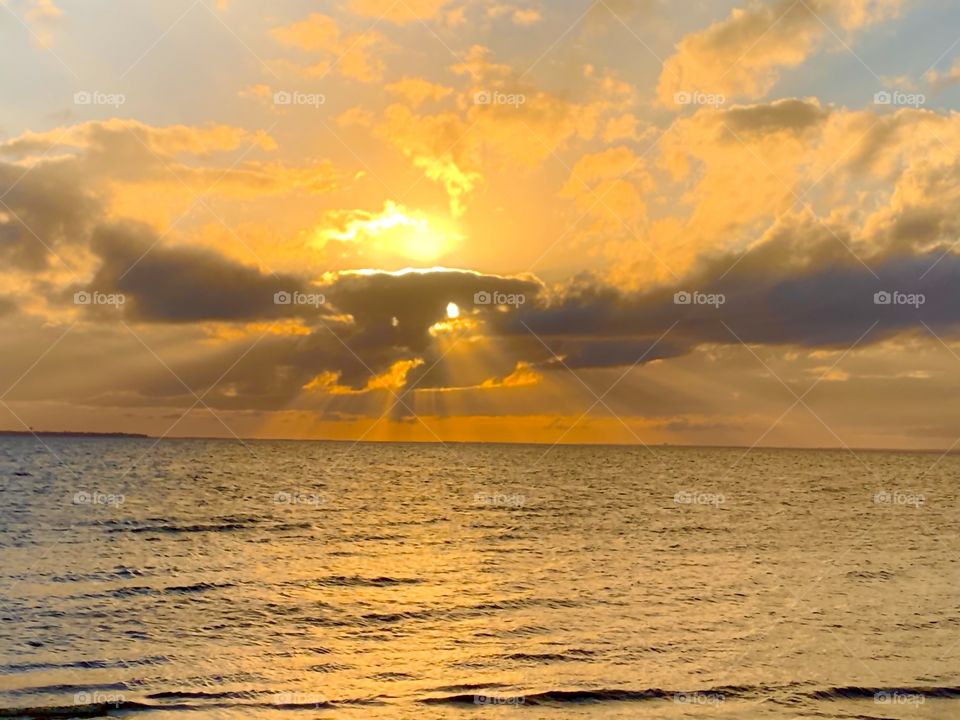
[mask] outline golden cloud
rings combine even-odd
[[[782,70],[800,65],[827,39],[833,36],[828,24],[835,23],[850,33],[898,14],[903,0],[777,0],[767,4],[758,3],[746,8],[735,8],[725,20],[714,23],[704,30],[687,35],[678,43],[675,54],[665,62],[658,86],[658,99],[666,105],[675,105],[679,94],[700,93],[752,99],[764,96],[778,80]]]
[[[323,76],[335,69],[346,77],[363,82],[373,82],[381,79],[385,65],[379,54],[386,45],[384,36],[372,30],[360,33],[342,34],[336,21],[331,17],[314,12],[306,18],[289,25],[273,28],[270,33],[274,39],[286,46],[321,55],[323,60],[306,68],[304,73],[311,76]]]

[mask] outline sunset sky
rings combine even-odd
[[[667,443],[948,449],[960,436],[960,76],[960,5],[932,0],[501,0],[356,0],[244,3],[237,0],[0,0],[0,429],[127,431],[156,435],[370,440]]]

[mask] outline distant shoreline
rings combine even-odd
[[[147,439],[173,441],[256,442],[288,442],[387,445],[431,445],[452,446],[471,445],[490,446],[503,445],[553,447],[550,443],[487,441],[462,441],[452,440],[440,442],[436,441],[388,440],[359,440],[328,438],[293,438],[271,437],[260,438],[242,437],[182,436],[164,436],[160,437],[138,433],[79,431],[26,431],[0,430],[0,438],[9,437],[65,438],[76,439]],[[823,447],[807,446],[774,446],[758,445],[754,447],[718,444],[714,445],[666,443],[652,443],[645,445],[641,443],[626,444],[622,443],[561,443],[557,447],[613,448],[686,449],[770,450],[822,452],[826,451],[954,455],[960,454],[960,450],[939,448],[899,448],[827,446]]]
[[[56,437],[79,438],[122,438],[149,439],[150,435],[135,433],[111,432],[73,431],[30,431],[0,430],[0,437]]]

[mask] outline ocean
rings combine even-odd
[[[850,718],[931,720],[960,717],[960,457],[918,453],[715,448],[372,444],[317,442],[45,438],[0,439],[0,718],[136,717],[151,720],[235,718],[559,718]]]

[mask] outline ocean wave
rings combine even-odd
[[[960,699],[960,687],[952,686],[922,687],[868,687],[850,686],[801,690],[799,683],[785,686],[723,686],[694,690],[672,690],[653,688],[641,690],[625,689],[599,689],[549,690],[526,694],[520,692],[498,696],[477,692],[464,694],[463,690],[484,690],[491,686],[470,685],[436,688],[434,692],[459,690],[456,694],[424,698],[418,702],[429,704],[469,705],[512,704],[532,706],[573,703],[634,702],[673,700],[679,697],[721,697],[727,700],[753,700],[765,698],[781,702],[812,700],[822,701],[861,700],[916,696],[928,699]]]
[[[57,719],[88,718],[95,718],[108,717],[111,712],[124,711],[153,710],[158,708],[153,706],[131,701],[124,702],[94,703],[83,705],[25,707],[19,708],[0,708],[0,718],[15,718],[27,720]],[[172,709],[178,709],[175,705]]]
[[[589,661],[590,657],[597,654],[592,651],[574,649],[559,653],[537,653],[519,652],[498,656],[501,659],[525,662],[539,663],[562,662]]]
[[[817,700],[846,700],[869,699],[886,696],[890,697],[899,696],[920,696],[926,698],[960,698],[960,686],[931,686],[909,687],[877,687],[843,686],[809,692],[810,697]]]
[[[179,700],[200,699],[212,699],[216,700],[225,699],[251,699],[258,696],[271,694],[270,691],[262,690],[245,690],[243,691],[223,691],[219,692],[205,691],[163,691],[150,694],[145,696],[146,699],[155,700],[168,700],[175,699]]]
[[[383,587],[405,585],[420,584],[424,580],[417,578],[398,578],[383,576],[369,578],[356,575],[350,576],[333,575],[302,583],[306,585],[318,585],[322,587]]]
[[[422,699],[420,702],[427,704],[448,704],[455,705],[496,704],[499,699],[505,704],[509,701],[523,701],[516,704],[531,705],[540,705],[558,703],[570,703],[640,701],[670,698],[675,694],[665,690],[655,689],[637,691],[631,690],[611,690],[552,690],[529,694],[521,694],[499,697],[475,693],[471,694],[460,694]]]
[[[68,720],[76,718],[104,718],[120,713],[125,715],[137,712],[166,711],[195,711],[205,709],[225,709],[238,711],[248,708],[296,711],[300,710],[333,709],[345,706],[363,706],[384,705],[382,701],[376,698],[350,699],[332,701],[317,699],[308,702],[284,701],[282,693],[276,702],[259,701],[243,702],[229,702],[249,697],[250,693],[171,693],[157,693],[149,697],[181,698],[202,701],[198,702],[164,702],[148,703],[130,700],[54,706],[33,706],[0,708],[0,717],[22,720]],[[262,691],[250,691],[254,695],[275,694]],[[297,693],[288,693],[293,697]]]
[[[167,656],[150,656],[149,657],[115,660],[98,659],[63,662],[44,662],[5,664],[0,664],[0,673],[30,672],[39,670],[88,669],[96,670],[103,669],[126,668],[143,665],[150,666],[170,663],[171,659]]]

